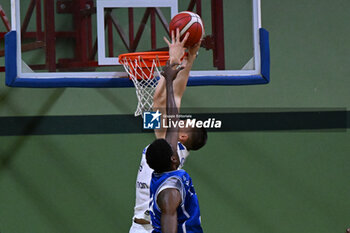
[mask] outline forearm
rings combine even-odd
[[[179,72],[176,78],[173,82],[174,98],[175,96],[176,104],[177,108],[180,109],[181,100],[184,92],[186,88],[189,75],[196,57],[195,55],[188,54],[188,55],[184,60],[184,69]],[[166,101],[166,84],[164,77],[161,76],[156,88],[155,93],[153,99],[153,109],[154,111],[158,110],[162,111],[164,109],[165,111]]]
[[[166,83],[165,78],[161,76],[160,80],[159,81],[154,95],[153,106],[153,111],[160,111],[162,114],[161,119],[162,124],[163,122],[163,116],[167,115],[166,105],[167,101]],[[155,134],[156,138],[165,138],[167,130],[166,125],[161,125],[163,126],[159,129],[155,129]],[[181,97],[175,95],[176,89],[176,85],[173,80],[173,84],[172,87],[174,91],[175,104],[178,110],[179,113],[180,109],[182,95]]]
[[[176,213],[172,215],[168,214],[162,214],[161,217],[161,228],[163,233],[177,233],[177,215]]]
[[[166,110],[167,116],[171,116],[172,117],[167,119],[171,121],[173,122],[178,123],[178,108],[177,108],[174,96],[173,87],[173,81],[171,80],[166,80],[166,103]],[[178,124],[175,125],[177,126],[173,127],[168,127],[166,135],[166,139],[172,147],[175,153],[176,151],[178,136]]]
[[[153,111],[157,111],[161,112],[161,122],[163,122],[163,117],[166,113],[166,108],[165,110],[166,104],[166,100],[165,81],[164,77],[160,76],[160,80],[158,82],[153,98]],[[156,138],[158,139],[163,138],[165,138],[166,132],[166,128],[162,125],[160,129],[156,129],[154,130]]]
[[[186,89],[188,80],[194,61],[196,58],[196,56],[189,54],[188,55],[184,60],[183,62],[184,64],[184,69],[180,71],[177,77],[174,81],[174,92],[175,98],[180,100],[179,103],[181,103],[181,100]]]
[[[178,113],[178,111],[175,100],[173,88],[173,81],[167,81],[166,86],[166,110],[168,115],[177,115]]]
[[[160,78],[156,87],[155,94],[154,92],[153,99],[153,110],[155,111],[159,110],[160,111],[165,111],[166,101],[166,91],[165,78],[162,76],[160,76]]]
[[[163,115],[166,114],[166,87],[164,77],[161,77],[159,81],[154,95],[153,102],[153,111],[155,111],[159,110]],[[180,113],[181,101],[182,97],[186,87],[188,78],[188,74],[183,73],[181,74],[179,73],[176,80],[174,80],[173,84],[174,96],[177,108]],[[181,79],[178,82],[177,79]]]

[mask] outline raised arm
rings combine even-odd
[[[174,82],[174,94],[176,103],[178,108],[180,109],[182,97],[186,88],[190,72],[199,50],[201,42],[200,42],[193,46],[194,47],[189,47],[187,55],[183,58],[182,65],[184,68],[177,76]],[[180,46],[186,41],[189,34],[185,37],[183,41],[179,41],[180,36],[177,28],[175,43],[173,38],[171,44],[165,37],[164,39],[169,46],[170,60],[172,62],[181,63],[180,59],[182,58],[184,54],[185,48]],[[157,85],[156,93],[160,98],[157,100],[165,106],[165,94],[166,90],[165,89],[164,80]]]
[[[170,120],[174,122],[178,123],[179,120],[178,115],[179,112],[175,101],[173,87],[173,83],[178,73],[184,67],[179,67],[179,63],[172,63],[168,62],[166,66],[164,68],[162,72],[163,75],[165,79],[166,91],[166,114],[167,116],[171,116],[171,118],[167,118]],[[177,151],[176,151],[178,139],[178,133],[179,128],[177,123],[175,127],[169,127],[167,130],[165,139],[166,139],[168,143],[172,146],[173,152],[173,153],[177,155]]]
[[[186,57],[183,59],[182,66],[184,66],[184,69],[180,71],[177,77],[174,81],[174,94],[176,103],[179,109],[180,109],[182,97],[186,89],[187,84],[190,72],[197,55],[201,42],[190,48],[188,48],[188,52]]]
[[[171,44],[165,37],[164,39],[169,47],[169,57],[170,63],[175,63],[180,64],[181,60],[185,53],[185,49],[184,45],[189,35],[188,33],[181,42],[180,37],[179,31],[177,28],[176,35],[174,31],[171,32],[172,37]],[[153,110],[155,111],[159,110],[163,116],[166,112],[166,83],[165,78],[161,76],[155,91],[153,98]],[[175,99],[176,106],[180,109],[181,97],[177,96],[178,90],[178,83],[182,83],[178,81],[177,82],[177,78],[183,80],[182,75],[180,77],[181,70],[173,84],[173,88]],[[166,133],[166,129],[163,128],[155,130],[156,138],[165,138]],[[185,85],[186,87],[187,80],[186,78]]]
[[[181,202],[181,198],[180,194],[178,190],[173,188],[169,188],[160,192],[157,199],[157,203],[161,210],[161,228],[163,233],[177,233],[177,209]],[[176,105],[174,96],[173,87],[173,83],[178,73],[184,67],[179,67],[179,63],[172,63],[171,64],[169,60],[167,64],[164,68],[162,73],[165,79],[166,91],[166,112],[168,116],[175,116],[169,119],[173,121],[178,123],[178,109]],[[178,124],[175,125],[177,126],[168,128],[166,134],[165,138],[172,148],[173,154],[175,160],[179,161],[179,158],[177,152],[178,133],[179,129]]]
[[[201,42],[192,47],[188,48],[188,52],[186,57],[182,60],[182,66],[185,68],[179,72],[176,78],[173,83],[173,87],[175,102],[177,107],[180,113],[181,102],[184,92],[185,92],[190,72],[197,55]],[[165,37],[164,39],[169,47],[169,53],[171,62],[180,63],[180,59],[183,57],[185,50],[184,46],[183,46],[186,41],[189,34],[181,42],[179,32],[177,29],[176,38],[172,30],[172,40],[171,44]],[[155,111],[159,110],[163,115],[165,114],[166,98],[166,90],[165,79],[161,76],[156,89],[153,100],[153,110]],[[166,132],[166,128],[155,130],[156,138],[165,138]]]

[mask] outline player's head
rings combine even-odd
[[[191,127],[187,128],[180,128],[179,133],[179,141],[183,144],[185,145],[188,150],[197,150],[201,148],[206,144],[207,138],[207,132],[205,128],[204,127],[200,128],[196,127],[193,128]]]
[[[177,168],[180,164],[179,159],[177,155],[173,153],[173,150],[170,144],[164,139],[157,139],[151,143],[148,147],[146,153],[146,160],[148,164],[155,172],[160,173],[167,171],[169,171]]]

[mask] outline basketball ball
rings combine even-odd
[[[176,29],[179,28],[180,32],[181,40],[182,40],[188,31],[190,34],[185,44],[185,47],[191,47],[198,43],[203,37],[204,35],[204,27],[201,19],[199,15],[195,13],[188,11],[183,11],[174,16],[170,22],[169,26],[169,30],[170,34],[173,30],[175,34],[176,37]]]

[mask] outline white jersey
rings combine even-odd
[[[153,171],[148,165],[146,161],[146,153],[147,147],[143,151],[140,165],[137,177],[136,184],[136,198],[134,212],[134,218],[143,219],[150,221],[149,211],[150,195],[150,184]],[[185,146],[178,141],[177,151],[180,161],[179,169],[182,167],[189,153]]]

